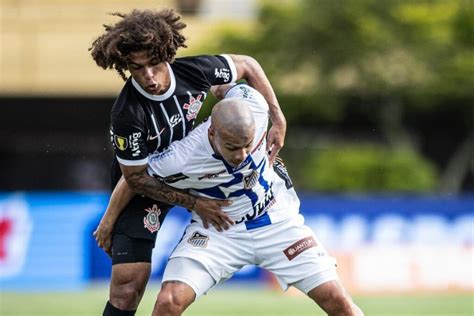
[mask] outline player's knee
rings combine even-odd
[[[354,316],[358,315],[353,308],[353,304],[351,300],[344,292],[340,291],[330,291],[324,298],[319,301],[320,306],[327,312],[329,316]]]
[[[329,307],[328,312],[330,316],[334,315],[347,316],[357,316],[356,312],[353,307],[354,305],[350,299],[345,295],[341,294],[337,294],[332,297]]]
[[[111,290],[110,295],[110,301],[113,305],[122,310],[133,310],[137,308],[139,303],[140,294],[140,290],[132,283],[127,283],[115,288]]]
[[[156,306],[156,310],[165,315],[180,315],[185,310],[186,305],[183,299],[172,290],[161,290],[157,298]]]
[[[120,264],[113,266],[109,301],[115,306],[120,309],[127,310],[132,310],[137,308],[145,289],[148,280],[150,268],[149,264],[136,263],[124,265]]]

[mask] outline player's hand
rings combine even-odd
[[[280,150],[284,145],[284,140],[286,132],[286,123],[281,123],[279,124],[273,124],[268,133],[267,140],[267,146],[266,151],[270,153],[269,160],[272,165],[277,155]]]
[[[219,232],[221,232],[230,228],[230,225],[234,225],[234,221],[226,214],[222,210],[222,208],[231,204],[231,201],[227,200],[218,200],[203,198],[197,198],[195,205],[193,210],[202,218],[203,224],[206,229],[209,228],[209,224],[213,225]]]
[[[94,230],[93,235],[99,247],[103,249],[110,257],[112,256],[111,249],[112,242],[111,237],[112,239],[112,233],[113,225],[107,222],[106,220],[102,219],[95,231]]]

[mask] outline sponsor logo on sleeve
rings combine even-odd
[[[219,68],[215,68],[215,70],[214,74],[216,78],[221,78],[225,80],[225,82],[228,82],[230,78],[230,71],[227,69],[223,68],[217,69]]]
[[[245,98],[251,98],[251,91],[248,87],[241,85],[240,84],[239,89],[240,89],[242,93],[242,97]]]
[[[206,235],[199,233],[201,232],[196,231],[188,238],[187,242],[193,246],[196,247],[202,248],[206,248],[208,243],[209,237]]]
[[[310,236],[299,240],[291,245],[283,251],[289,261],[293,260],[294,258],[303,252],[313,247],[317,246],[317,244],[315,240],[312,236]]]
[[[141,136],[141,132],[134,132],[136,133],[131,133],[133,134],[129,136],[131,149],[132,151],[132,156],[135,157],[139,156],[140,152],[141,153],[139,145],[139,139]]]
[[[149,160],[150,162],[157,161],[161,159],[163,159],[171,155],[172,155],[173,152],[171,147],[167,147],[160,152],[156,151],[150,156],[149,155]]]
[[[148,229],[151,233],[153,233],[159,230],[160,226],[159,217],[161,213],[161,211],[155,203],[151,208],[146,208],[145,211],[149,213],[144,217],[144,227]]]
[[[118,136],[119,135],[114,135],[114,143],[116,147],[117,148],[122,151],[125,151],[128,147],[128,141],[126,137]]]

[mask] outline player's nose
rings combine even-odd
[[[146,79],[152,79],[153,77],[153,71],[152,67],[149,67],[147,66],[143,68],[144,70],[144,75]]]
[[[246,150],[244,149],[243,149],[235,152],[234,161],[236,164],[240,164],[246,159],[248,154]]]

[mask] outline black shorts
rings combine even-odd
[[[142,239],[148,239],[154,242],[167,214],[172,207],[172,205],[166,204],[141,195],[135,195],[122,211],[115,224],[113,234],[123,234],[133,238]],[[112,183],[114,187],[121,175],[118,163],[114,163],[112,170]]]
[[[159,202],[143,196],[136,195],[122,211],[115,224],[113,232],[117,234],[124,234],[131,237],[141,239],[147,239],[155,241],[159,230],[164,221],[167,214],[171,207],[170,205]]]
[[[114,234],[112,241],[112,265],[116,264],[125,263],[146,262],[151,263],[152,251],[154,247],[155,241],[148,239],[132,238],[124,234]]]

